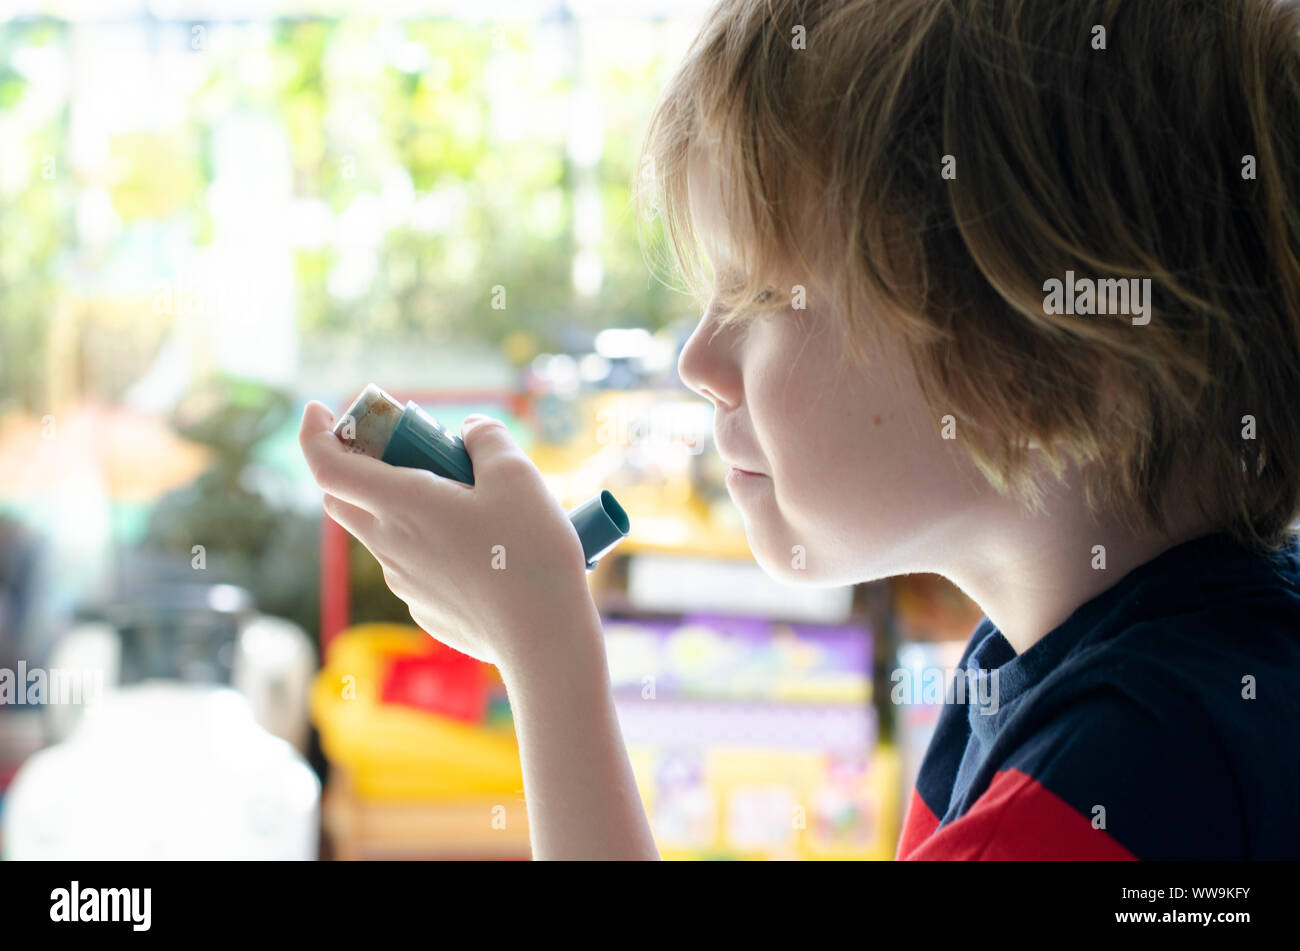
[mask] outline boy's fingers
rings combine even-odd
[[[371,513],[379,513],[387,501],[392,501],[404,490],[414,471],[389,465],[361,454],[350,452],[331,430],[335,418],[326,405],[310,400],[304,411],[299,434],[300,446],[314,479],[323,491]]]
[[[304,432],[314,432],[324,429],[330,429],[334,422],[334,415],[325,404],[315,400],[307,401],[300,427],[300,439]]]
[[[526,456],[515,441],[502,421],[473,413],[462,422],[462,440],[476,471],[493,464],[502,459],[515,457],[526,460]]]
[[[371,513],[326,492],[323,498],[323,507],[330,518],[359,540],[368,550],[372,550],[369,541],[375,528],[377,521]]]

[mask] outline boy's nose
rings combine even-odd
[[[678,361],[679,376],[687,387],[709,400],[717,407],[723,405],[729,408],[739,405],[742,388],[736,341],[735,327],[717,330],[711,306],[681,350]]]

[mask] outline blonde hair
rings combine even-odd
[[[1280,548],[1300,507],[1300,347],[1300,177],[1300,8],[1278,0],[725,0],[717,4],[656,106],[645,136],[636,191],[647,251],[666,250],[689,290],[726,308],[722,324],[790,306],[783,279],[814,287],[829,300],[855,355],[865,358],[869,336],[884,333],[904,342],[932,410],[956,418],[960,440],[992,485],[1033,505],[1041,498],[1028,466],[1031,441],[1058,476],[1071,461],[1082,470],[1088,504],[1163,526],[1172,473],[1195,472],[1195,484],[1180,484],[1216,526],[1257,547]],[[701,256],[686,184],[693,146],[708,148],[723,181],[729,231],[742,236],[740,282],[714,289]],[[1100,279],[1150,279],[1150,323],[1047,312],[1044,283],[1070,272]]]

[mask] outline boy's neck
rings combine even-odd
[[[1093,517],[1073,496],[1050,501],[1047,514],[1031,516],[1003,510],[964,546],[951,545],[949,562],[940,571],[975,601],[1016,651],[1022,653],[1065,620],[1079,607],[1112,586],[1132,570],[1179,544],[1216,531],[1214,524],[1189,505],[1181,505],[1172,513],[1166,532],[1136,529],[1130,520]]]

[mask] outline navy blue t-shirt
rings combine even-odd
[[[945,704],[918,775],[898,849],[899,858],[1170,859],[1300,859],[1300,546],[1270,556],[1244,548],[1225,535],[1209,535],[1174,547],[1119,579],[1019,656],[987,617],[978,625],[961,659],[966,702]]]

